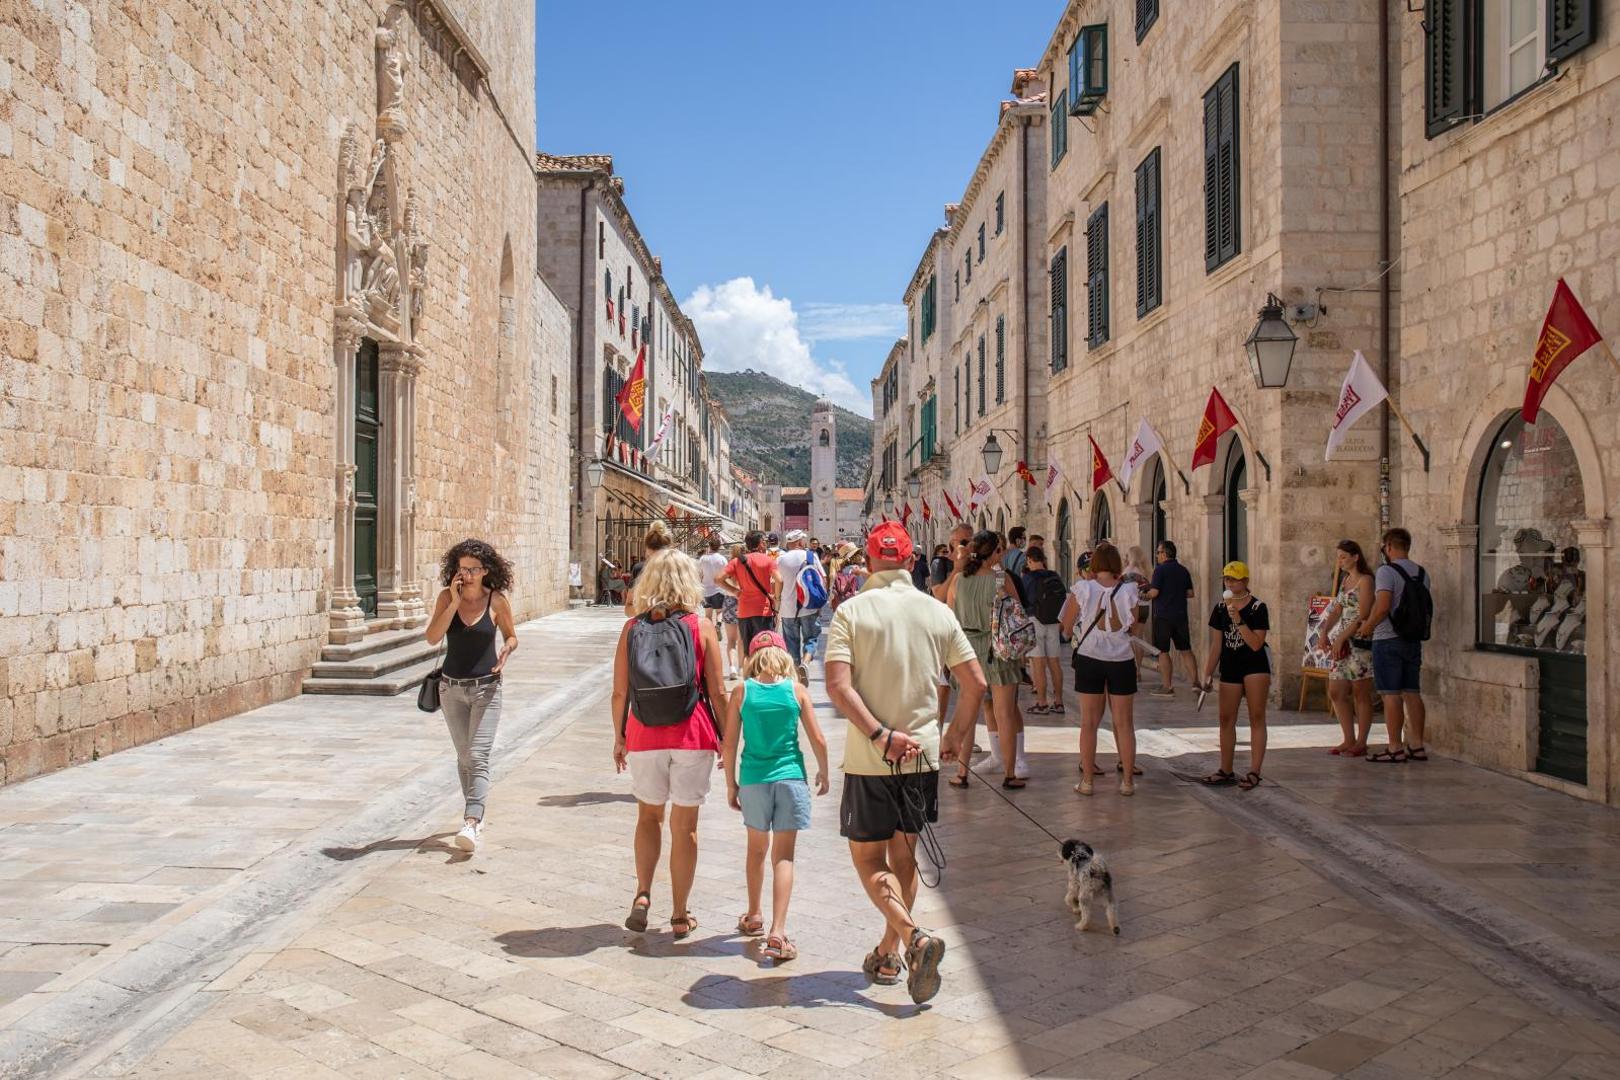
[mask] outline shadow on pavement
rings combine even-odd
[[[603,949],[624,949],[627,932],[621,925],[607,923],[595,923],[590,925],[553,927],[507,932],[498,935],[494,938],[508,954],[529,958],[550,958],[568,956],[584,956]]]
[[[367,855],[381,852],[407,850],[443,850],[464,854],[444,842],[445,838],[455,835],[455,832],[443,832],[425,837],[410,839],[389,838],[360,847],[328,847],[320,849],[322,854],[335,861],[352,861]]]
[[[626,793],[615,793],[599,791],[582,792],[542,796],[537,802],[538,806],[549,807],[570,808],[618,803],[632,803],[636,801],[633,795]]]
[[[872,1010],[893,1018],[912,1016],[929,1010],[928,1005],[893,1004],[874,1001],[858,992],[857,986],[866,978],[858,972],[793,975],[774,975],[761,978],[741,978],[716,974],[703,976],[694,983],[682,998],[683,1004],[702,1010],[772,1008],[787,1005],[806,1007],[852,1007]]]

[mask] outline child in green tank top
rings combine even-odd
[[[793,860],[797,831],[810,827],[811,795],[798,733],[802,725],[817,761],[816,795],[825,795],[829,789],[826,740],[817,723],[808,691],[794,679],[794,666],[779,632],[762,631],[750,642],[743,683],[733,690],[728,701],[723,755],[730,807],[742,812],[748,838],[745,863],[749,910],[737,922],[738,933],[758,937],[765,929],[761,905],[767,853],[773,866],[773,916],[762,954],[778,963],[792,960],[798,952],[786,933],[787,912],[794,876]]]

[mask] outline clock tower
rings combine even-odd
[[[838,539],[837,522],[837,440],[834,405],[823,397],[816,402],[811,415],[811,535],[826,542]]]

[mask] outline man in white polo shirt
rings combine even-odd
[[[987,686],[972,648],[949,608],[914,587],[906,567],[912,555],[912,540],[899,522],[886,522],[873,529],[866,544],[871,574],[860,592],[839,604],[829,631],[825,659],[828,696],[849,724],[845,747],[840,833],[849,840],[852,859],[868,896],[886,920],[880,945],[863,961],[863,970],[878,984],[898,983],[902,967],[900,949],[904,947],[908,989],[914,1002],[921,1003],[938,993],[944,941],[917,925],[910,914],[919,888],[915,851],[918,833],[937,819],[939,765],[963,753]],[[960,686],[950,729],[942,739],[937,715],[936,676],[948,667]]]

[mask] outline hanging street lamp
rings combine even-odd
[[[1286,384],[1298,338],[1286,322],[1281,302],[1274,294],[1268,293],[1266,304],[1258,313],[1258,321],[1244,344],[1257,387],[1261,389],[1282,389]]]

